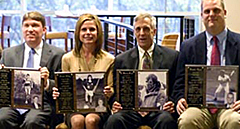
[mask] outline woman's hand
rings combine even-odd
[[[57,99],[58,96],[59,98],[60,93],[58,92],[58,88],[54,87],[52,88],[53,92],[53,95],[52,93],[53,99]]]
[[[105,86],[103,91],[106,97],[109,99],[113,94],[112,88],[109,86]]]

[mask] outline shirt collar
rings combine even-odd
[[[147,50],[148,53],[151,58],[152,56],[153,51],[155,44],[155,43],[152,43],[151,47]],[[140,60],[142,58],[145,52],[145,50],[144,50],[138,45],[139,54]]]
[[[216,35],[216,37],[217,37],[220,44],[223,44],[223,41],[226,39],[227,35],[227,31],[228,31],[226,27],[220,34]],[[211,43],[211,38],[212,40],[213,35],[212,35],[206,31],[205,30],[206,34],[206,35],[208,43]],[[207,45],[212,45],[210,44],[209,44]]]
[[[42,51],[43,43],[43,39],[38,46],[34,48],[32,49],[34,49],[36,53],[34,54],[40,55],[41,49]],[[27,52],[31,50],[31,46],[30,48],[26,42],[25,44],[25,51],[27,51]]]

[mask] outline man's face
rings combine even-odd
[[[228,104],[229,103],[233,103],[234,102],[234,98],[233,94],[228,94],[227,99]]]
[[[30,75],[28,75],[27,74],[26,79],[30,79]]]
[[[147,50],[149,49],[153,42],[154,35],[156,34],[156,29],[153,29],[152,25],[151,27],[151,22],[149,18],[145,18],[143,19],[139,19],[139,20],[135,22],[134,27],[134,33],[136,37],[138,44],[142,49]]]
[[[38,97],[34,97],[33,101],[35,102],[33,103],[37,103],[38,101]]]
[[[40,43],[42,39],[43,34],[46,33],[46,27],[43,27],[40,21],[32,20],[33,19],[28,19],[23,22],[22,27],[23,36],[25,40],[25,41],[29,46],[34,48],[35,47],[40,44]]]
[[[204,0],[202,6],[202,10],[201,14],[203,21],[204,24],[206,29],[210,34],[215,35],[219,34],[225,27],[225,22],[226,10],[224,10],[221,4],[221,0]]]
[[[152,89],[154,87],[154,83],[152,78],[148,78],[150,79],[146,81],[147,83],[147,87],[148,89]]]

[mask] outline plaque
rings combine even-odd
[[[106,112],[107,110],[107,101],[103,92],[105,84],[104,76],[105,72],[56,72],[55,75],[55,80],[57,83],[57,87],[60,94],[56,102],[56,112],[58,113],[79,112]]]
[[[136,108],[138,99],[137,96],[136,91],[137,93],[137,80],[136,71],[132,70],[117,70],[117,100],[121,105],[123,108],[123,110],[134,110]]]
[[[43,92],[44,88],[43,85],[43,81],[41,78],[40,71],[37,69],[22,68],[12,67],[5,67],[0,70],[1,86],[1,91],[0,89],[1,94],[0,97],[1,95],[0,103],[1,107],[8,107],[21,108],[32,109],[30,108],[39,109],[43,109]]]
[[[13,80],[12,82],[13,76],[12,78],[13,72],[13,70],[9,69],[0,69],[0,107],[9,107],[14,103],[10,100],[12,100],[11,97],[12,96],[13,96],[12,88]]]
[[[238,74],[239,70],[238,66],[216,66],[196,65],[186,65],[186,79],[185,86],[186,84],[185,91],[185,97],[189,106],[197,106],[213,108],[230,108],[237,99],[238,87]]]
[[[57,101],[56,110],[59,113],[74,112],[76,107],[76,105],[74,105],[74,102],[76,102],[76,95],[74,94],[76,90],[76,87],[73,86],[74,78],[72,73],[57,73],[55,77],[56,83],[59,93],[61,93],[56,101]]]
[[[206,85],[205,76],[205,70],[204,66],[186,66],[186,72],[185,76],[186,80],[185,85],[186,83],[185,92],[186,100],[188,105],[191,106],[197,106],[202,107],[206,100],[204,94]]]
[[[168,99],[168,70],[164,69],[154,70],[123,70],[119,69],[118,71],[117,69],[117,101],[120,103],[124,110],[148,111],[158,111],[163,109],[163,106]]]

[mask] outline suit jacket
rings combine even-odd
[[[169,71],[169,95],[170,95],[172,91],[172,87],[174,83],[176,70],[178,56],[178,52],[174,50],[155,44],[152,57],[153,63],[153,69],[168,69]],[[138,48],[136,47],[134,48],[129,50],[119,55],[115,58],[114,69],[113,78],[114,76],[114,87],[116,90],[116,70],[119,69],[138,69],[139,61],[139,55]]]
[[[177,70],[176,80],[174,86],[173,94],[176,104],[180,98],[184,98],[185,78],[185,64],[197,64],[206,65],[207,61],[207,47],[206,36],[205,32],[203,32],[189,39],[184,41],[182,44],[181,51],[179,55]],[[227,36],[225,53],[226,61],[226,65],[239,65],[240,63],[240,34],[235,33],[229,30],[228,29]]]
[[[40,106],[42,105],[38,103],[37,102],[38,108],[36,108],[35,104],[33,103],[31,103],[32,107],[32,108],[39,109],[43,107]]]
[[[42,53],[40,64],[41,67],[47,67],[50,73],[49,76],[50,79],[53,79],[53,80],[50,80],[49,87],[47,91],[48,92],[44,92],[44,108],[50,108],[50,105],[48,104],[54,105],[54,102],[52,98],[51,90],[54,85],[55,85],[54,80],[54,73],[56,71],[60,71],[61,67],[61,60],[62,56],[65,52],[61,49],[54,46],[48,44],[44,42],[43,44]],[[12,47],[4,49],[0,63],[0,64],[4,64],[7,67],[23,67],[24,53],[25,48],[24,43],[13,47]]]

